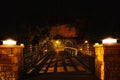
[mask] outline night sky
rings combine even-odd
[[[0,4],[0,33],[10,32],[10,33],[19,31],[19,25],[23,24],[28,25],[53,25],[59,23],[63,23],[74,24],[81,25],[78,27],[83,28],[87,29],[85,30],[92,33],[95,34],[95,33],[100,34],[115,33],[115,34],[120,32],[119,30],[120,22],[119,24],[120,19],[120,15],[119,8],[120,8],[118,2],[113,1],[111,2],[101,2],[87,1],[81,2],[78,0],[66,0],[68,1],[62,0],[57,0],[53,1],[49,0],[48,1],[46,0],[40,1],[42,0],[36,1],[21,1],[19,0],[13,1],[7,0],[9,1],[2,1]]]

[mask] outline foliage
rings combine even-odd
[[[20,34],[20,38],[19,38],[21,42],[23,42],[25,44],[38,44],[39,42],[40,41],[46,38],[49,34],[49,29],[48,31],[49,27],[47,26],[42,26],[44,27],[40,26],[32,26],[28,25],[28,26],[25,25],[21,27],[21,31],[22,30]]]

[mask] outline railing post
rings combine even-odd
[[[77,48],[76,50],[75,48],[75,56],[77,56],[78,52]]]
[[[77,56],[78,52],[79,51],[75,48],[69,47],[65,47],[65,50],[72,56]]]

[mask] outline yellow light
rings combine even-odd
[[[59,42],[57,39],[56,43],[58,44]]]
[[[88,43],[87,39],[86,41],[85,39],[85,43]]]
[[[84,49],[80,48],[81,51]]]
[[[46,52],[47,52],[47,49],[43,50]]]
[[[103,39],[102,42],[104,44],[108,44],[117,43],[117,39],[109,38],[105,38],[107,39]]]
[[[24,46],[23,42],[22,44],[21,42],[20,46]]]
[[[8,40],[3,40],[3,45],[16,45],[16,41],[11,39],[6,39]]]

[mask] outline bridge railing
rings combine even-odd
[[[69,54],[73,56],[77,56],[78,50],[76,48],[70,47],[65,47],[64,50],[65,51],[69,53]]]
[[[64,50],[68,52],[69,54],[73,56],[79,61],[88,69],[94,73],[95,69],[95,60],[94,56],[86,54],[84,51],[81,51],[76,48],[69,47],[65,47]]]
[[[85,54],[80,51],[78,51],[78,53],[76,57],[82,64],[86,66],[86,68],[87,68],[94,73],[95,69],[95,57],[90,55]]]
[[[24,71],[26,74],[26,71],[32,67],[36,62],[44,56],[43,52],[39,50],[36,50],[35,47],[37,46],[31,46],[33,47],[27,46],[26,45],[24,52],[24,56],[23,54],[24,60],[23,59],[24,63]],[[29,47],[30,47],[30,48],[29,49]],[[31,50],[30,51],[30,49],[31,49]]]

